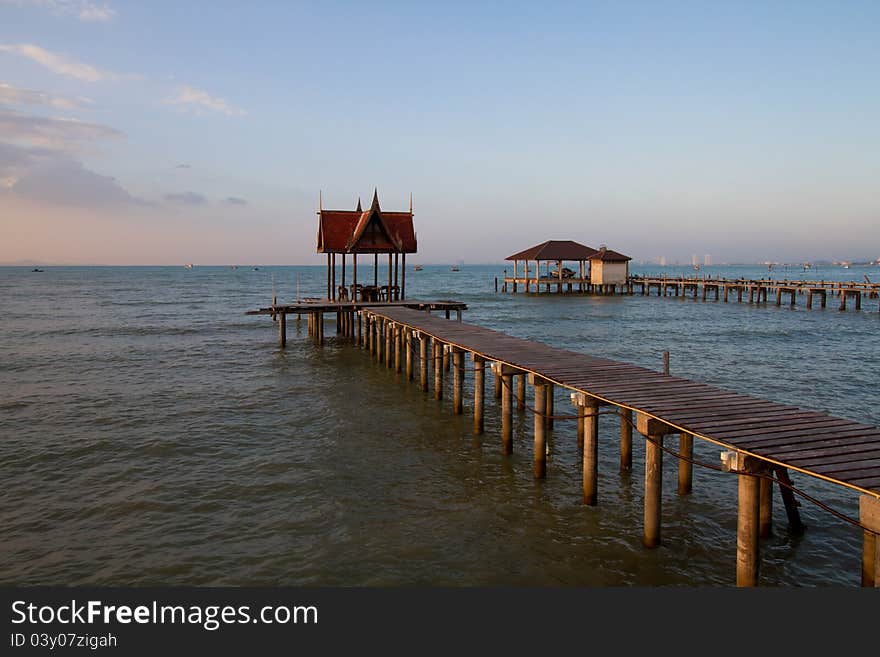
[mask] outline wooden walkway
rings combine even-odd
[[[401,372],[405,360],[407,378],[412,379],[414,362],[418,357],[420,386],[428,392],[428,369],[433,365],[435,399],[442,398],[447,357],[453,361],[453,412],[463,413],[464,354],[470,354],[474,368],[474,433],[483,433],[484,366],[490,362],[496,377],[496,398],[501,398],[502,450],[512,452],[512,418],[514,378],[518,379],[518,406],[524,408],[526,378],[534,389],[535,477],[545,477],[547,432],[553,426],[553,386],[568,389],[577,412],[579,448],[583,450],[584,503],[596,505],[598,486],[598,416],[617,413],[621,420],[621,470],[632,467],[632,427],[645,436],[645,516],[643,542],[648,547],[659,546],[662,490],[662,461],[664,436],[679,434],[679,494],[691,492],[694,437],[708,441],[728,451],[721,453],[722,468],[738,475],[737,585],[757,584],[760,537],[768,535],[772,514],[772,483],[778,484],[793,532],[802,528],[788,473],[789,469],[860,492],[860,522],[865,532],[861,583],[880,587],[880,428],[719,388],[616,361],[557,348],[471,324],[447,320],[404,307],[365,309],[345,334],[376,355],[376,360]]]

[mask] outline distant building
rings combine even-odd
[[[602,246],[598,252],[588,258],[590,265],[590,282],[594,285],[603,285],[626,284],[629,275],[628,264],[632,258]]]

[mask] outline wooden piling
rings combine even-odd
[[[760,499],[759,522],[759,538],[768,538],[772,536],[772,520],[773,498],[773,480],[766,477],[760,477]]]
[[[637,417],[637,427],[639,432],[646,437],[645,458],[644,528],[643,544],[650,549],[659,546],[661,541],[662,482],[663,439],[666,434],[670,432],[671,427],[660,421],[640,413]]]
[[[459,415],[463,413],[463,391],[464,369],[464,354],[463,350],[454,347],[452,352],[453,382],[453,413]]]
[[[678,495],[686,495],[692,493],[693,465],[692,461],[687,459],[693,459],[693,435],[686,432],[681,432],[679,439],[679,454],[682,458],[679,459],[678,466]]]
[[[526,374],[521,375],[516,377],[517,381],[517,402],[516,406],[518,412],[524,412],[526,408]]]
[[[324,328],[323,313],[319,312],[320,313],[316,313],[317,324],[318,340],[318,345],[323,345],[324,341]]]
[[[434,398],[440,401],[443,397],[443,378],[442,353],[444,349],[444,345],[438,341],[434,339],[433,350],[434,382]]]
[[[419,336],[420,362],[420,389],[424,392],[428,392],[428,337],[423,334]]]
[[[501,415],[502,452],[509,455],[513,450],[512,411],[512,381],[513,371],[500,363],[495,363],[493,367],[497,376],[501,381],[501,398],[502,402]]]
[[[473,433],[480,436],[484,431],[484,400],[485,378],[485,359],[473,353],[474,369],[474,414]]]
[[[278,314],[279,322],[279,348],[286,348],[286,312],[282,312]]]
[[[408,328],[404,329],[404,340],[403,345],[405,356],[405,375],[407,380],[412,381],[414,377],[413,358],[413,351],[412,330]]]
[[[546,417],[545,415],[546,423],[546,427],[549,431],[554,428],[554,422],[553,417],[555,410],[555,389],[553,383],[547,383],[546,400]],[[539,405],[537,408],[541,408]]]
[[[863,546],[862,575],[861,580],[862,586],[880,588],[880,535],[880,499],[867,495],[861,495],[860,500],[860,523],[868,529],[863,531]]]
[[[759,546],[760,490],[760,478],[754,475],[755,470],[754,459],[747,457],[741,458],[737,468],[738,476],[738,508],[736,574],[736,586],[741,587],[757,586],[760,558]]]
[[[402,370],[402,337],[403,327],[395,325],[394,332],[394,368],[396,373],[400,373]]]
[[[385,323],[385,366],[390,369],[394,366],[394,355],[393,351],[394,345],[394,336],[395,326],[393,322],[387,321]]]
[[[619,409],[620,421],[620,472],[629,472],[632,468],[632,411],[622,407]]]
[[[544,419],[539,412],[534,414],[534,449],[533,453],[534,475],[535,479],[541,479],[546,477],[546,423]],[[539,378],[533,377],[534,396],[536,408],[540,411],[546,407],[547,401],[548,386]]]
[[[502,395],[501,384],[501,375],[493,367],[494,381],[494,388],[493,393],[495,399],[501,399]]]
[[[792,483],[787,468],[780,466],[775,466],[773,471],[779,484],[780,495],[783,501],[787,516],[789,533],[796,536],[803,534],[805,528],[800,516],[799,509],[799,504],[791,488]]]
[[[580,444],[580,425],[583,421],[582,457],[583,473],[583,503],[592,506],[597,505],[598,493],[598,413],[599,405],[596,399],[580,393],[572,393],[572,400],[578,411],[579,435]]]

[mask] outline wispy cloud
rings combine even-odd
[[[0,139],[11,142],[23,143],[29,146],[40,146],[67,151],[76,150],[82,143],[103,139],[111,139],[123,137],[122,133],[111,127],[69,118],[36,116],[9,109],[0,109]]]
[[[0,82],[0,104],[13,105],[44,106],[65,110],[82,110],[93,103],[91,99],[80,97],[72,99],[44,92],[16,87],[6,83]]]
[[[190,191],[165,194],[164,198],[166,202],[181,205],[201,205],[206,203],[207,199],[203,195]]]
[[[113,81],[125,79],[140,79],[140,76],[131,74],[121,74],[103,70],[75,59],[64,54],[49,51],[41,47],[31,44],[0,44],[0,52],[5,52],[27,58],[41,65],[55,73],[83,81],[91,82],[108,81]]]
[[[175,166],[177,167],[174,168],[183,169],[188,169],[192,167],[188,164],[182,163]]]
[[[112,20],[117,14],[116,10],[105,3],[98,3],[87,0],[0,0],[0,4],[23,6],[30,6],[45,9],[58,16],[72,16],[83,22],[106,22]]]
[[[224,114],[228,116],[244,116],[246,112],[229,104],[226,100],[212,96],[205,91],[186,85],[180,85],[177,90],[177,95],[165,100],[166,104],[177,106],[180,111],[188,111],[197,114],[203,114],[209,111]]]
[[[228,197],[225,199],[225,203],[231,205],[246,205],[248,204],[247,200],[239,197]]]

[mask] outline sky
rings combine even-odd
[[[0,263],[87,264],[319,264],[324,257],[315,253],[319,193],[327,209],[354,209],[359,197],[368,204],[376,187],[384,210],[407,210],[412,193],[419,252],[411,263],[489,263],[548,239],[571,239],[624,252],[638,261],[699,262],[792,262],[880,259],[880,3],[851,1],[609,2],[181,2],[98,0],[0,0]]]

